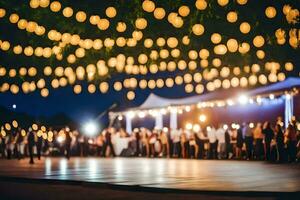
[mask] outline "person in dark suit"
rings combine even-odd
[[[285,135],[287,141],[286,141],[288,153],[288,161],[290,162],[294,162],[296,161],[297,149],[297,132],[296,127],[291,124],[289,124],[286,130]]]
[[[278,154],[277,156],[277,160],[280,162],[284,162],[284,134],[280,125],[281,124],[277,124],[275,128],[275,134],[277,150]]]
[[[65,129],[66,133],[66,139],[65,143],[66,157],[69,161],[70,158],[71,144],[72,139],[70,131],[68,127]]]
[[[21,129],[19,127],[18,130],[16,138],[16,154],[19,161],[22,157],[23,156],[21,152],[21,148],[23,140],[23,137],[21,133]]]
[[[265,140],[265,147],[266,153],[265,151],[266,159],[269,160],[271,159],[271,142],[274,137],[274,131],[272,130],[270,122],[265,122],[263,132]]]
[[[103,151],[105,156],[106,154],[106,152],[108,147],[110,148],[110,152],[114,158],[116,156],[115,153],[114,148],[112,142],[112,137],[111,139],[112,134],[111,131],[112,131],[110,127],[106,132],[105,135],[105,141]]]
[[[37,139],[37,145],[36,143],[37,149],[37,155],[39,161],[41,158],[42,150],[43,138],[40,134]]]
[[[33,164],[34,164],[33,155],[33,149],[35,145],[35,132],[33,132],[31,128],[29,128],[28,139],[28,149],[30,158],[30,162],[28,163]]]
[[[236,157],[237,159],[241,159],[242,157],[242,149],[244,142],[243,134],[242,129],[244,127],[242,127],[238,129],[237,132],[237,136],[236,151]]]

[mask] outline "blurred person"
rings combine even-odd
[[[192,158],[197,158],[198,153],[199,149],[199,148],[196,141],[196,133],[192,132],[189,136],[189,157]]]
[[[17,158],[20,160],[23,156],[23,151],[24,153],[23,147],[24,149],[24,145],[23,143],[24,139],[21,133],[21,128],[18,128],[18,130],[16,138],[16,148]]]
[[[208,139],[204,132],[204,130],[203,132],[201,128],[200,131],[196,133],[196,142],[198,147],[198,151],[197,158],[200,159],[204,159],[205,155],[205,143]]]
[[[6,156],[8,157],[6,157],[9,161],[12,157],[13,149],[13,137],[11,134],[7,136],[6,139],[5,144],[6,142]]]
[[[227,128],[225,131],[225,137],[226,153],[226,157],[227,159],[231,159],[233,156],[233,149],[232,138],[233,132]]]
[[[103,157],[101,156],[103,156],[102,151],[103,153],[103,142],[104,144],[103,139],[103,135],[101,134],[99,134],[96,139],[97,151],[97,156]]]
[[[294,162],[296,161],[297,149],[297,132],[295,127],[291,124],[289,124],[286,130],[285,134],[287,147],[288,155],[288,161],[290,162]]]
[[[68,160],[70,159],[71,153],[71,146],[72,138],[70,130],[67,126],[65,129],[66,138],[65,141],[65,147],[66,153],[65,155]]]
[[[43,143],[43,139],[42,135],[38,135],[36,143],[37,155],[39,161],[41,159],[42,149]]]
[[[252,159],[253,155],[253,131],[250,127],[250,123],[244,123],[243,126],[243,134],[245,141],[247,156],[247,160],[248,160]]]
[[[180,130],[174,129],[172,129],[170,133],[171,137],[171,138],[173,145],[172,157],[180,157],[180,149],[181,151],[180,146]]]
[[[216,159],[217,157],[217,149],[218,143],[216,135],[216,130],[213,126],[212,128],[208,127],[207,130],[207,134],[209,142],[209,159]]]
[[[219,126],[215,133],[216,135],[217,141],[218,139],[218,148],[217,146],[218,158],[221,159],[225,159],[226,157],[226,151],[225,134],[225,130],[224,130],[222,125],[219,125]]]
[[[114,133],[114,129],[111,127],[107,129],[105,133],[105,140],[103,149],[104,155],[108,156],[111,155],[114,157],[116,156],[115,153],[112,141],[112,134]]]
[[[271,142],[274,137],[274,131],[272,130],[270,122],[265,122],[263,128],[262,133],[264,134],[265,148],[265,156],[266,160],[270,160],[271,158]]]
[[[34,164],[34,159],[33,161],[34,154],[33,150],[35,145],[35,132],[31,129],[33,128],[29,128],[27,139],[28,143],[28,150],[30,158],[30,162],[28,163],[33,164]]]
[[[141,156],[141,140],[140,131],[136,131],[135,133],[134,131],[135,140],[134,140],[136,144],[135,145],[136,147],[135,156]]]
[[[155,157],[155,145],[157,141],[157,136],[156,134],[157,130],[153,130],[152,132],[148,132],[150,133],[149,140],[149,145],[150,155],[151,157]]]
[[[187,133],[183,130],[180,136],[181,152],[181,157],[183,158],[187,158],[188,156],[189,142],[187,138]]]
[[[162,156],[166,156],[169,157],[170,155],[169,156],[170,151],[168,137],[167,131],[163,131],[165,130],[161,131],[160,135],[160,139],[162,150]]]
[[[79,135],[78,137],[77,144],[78,142],[79,154],[81,157],[84,156],[84,136],[83,135]],[[103,155],[105,155],[104,153]]]
[[[142,130],[141,135],[142,136],[141,139],[142,148],[141,146],[142,154],[141,152],[142,156],[150,157],[150,152],[149,137],[150,133],[147,132],[151,132],[150,131],[146,129],[142,129],[141,132]]]
[[[259,122],[256,126],[256,127],[253,132],[255,147],[254,146],[255,157],[256,159],[261,160],[264,158],[264,149],[263,140],[264,136],[262,132],[262,124],[260,123]]]
[[[237,131],[236,142],[236,158],[238,159],[242,159],[242,151],[244,143],[243,132],[242,133],[242,129],[241,127],[236,130]]]
[[[6,150],[5,138],[1,133],[0,135],[0,153],[2,158],[5,158],[5,148]]]
[[[162,154],[162,145],[160,136],[161,132],[161,130],[159,130],[155,133],[156,137],[156,141],[154,145],[154,157],[158,156],[160,157],[164,156]]]
[[[276,124],[274,132],[275,133],[275,137],[277,150],[278,155],[277,156],[277,160],[282,163],[283,162],[284,162],[285,155],[283,154],[285,154],[284,145],[284,134],[283,132],[280,124]]]

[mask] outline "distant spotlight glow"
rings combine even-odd
[[[205,122],[207,118],[206,115],[202,114],[199,116],[199,121],[201,122]]]
[[[199,124],[195,124],[193,127],[193,131],[195,132],[199,132],[201,129],[201,128]]]
[[[269,97],[272,101],[275,97],[274,94],[270,94]]]
[[[85,135],[86,134],[90,136],[96,135],[98,130],[98,129],[97,125],[93,122],[89,122],[85,124],[83,128],[84,128]]]
[[[186,112],[190,112],[191,111],[191,107],[190,106],[186,106],[185,109]]]
[[[224,124],[223,127],[224,130],[227,130],[228,129],[228,125],[226,124]]]
[[[143,111],[140,111],[138,114],[139,119],[140,118],[144,118],[146,115],[147,114]]]
[[[240,104],[244,105],[248,103],[249,99],[246,95],[243,95],[239,96],[238,100]]]
[[[250,123],[249,126],[250,128],[254,128],[254,123]]]
[[[167,113],[167,110],[165,109],[161,109],[160,112],[163,116],[164,115]]]
[[[119,121],[122,121],[123,120],[123,116],[121,115],[119,115],[118,118]]]
[[[14,109],[18,108],[17,107],[16,104],[13,104],[12,107]]]
[[[210,131],[213,129],[209,126],[208,125],[206,129],[208,133]]]
[[[190,123],[188,123],[187,122],[186,127],[187,130],[191,130],[193,127],[194,126]]]
[[[257,97],[256,101],[257,101],[258,104],[261,104],[262,102],[262,98],[261,97]]]
[[[60,144],[61,143],[65,141],[65,137],[61,135],[60,134],[57,138],[57,140]]]
[[[227,102],[228,106],[233,106],[234,105],[234,101],[230,99],[228,99]]]
[[[232,129],[238,129],[238,124],[232,123],[231,125]]]
[[[163,130],[163,132],[167,133],[168,132],[168,128],[166,127],[164,127]]]
[[[127,116],[131,119],[135,117],[135,112],[131,111],[129,111],[128,113],[127,111]]]

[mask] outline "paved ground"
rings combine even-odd
[[[73,195],[71,199],[74,199],[74,193],[84,195],[88,195],[89,199],[94,199],[91,197],[103,197],[115,199],[123,197],[137,199],[139,197],[144,199],[157,198],[163,194],[165,199],[171,199],[174,195],[180,199],[187,195],[189,199],[200,197],[206,198],[208,194],[212,198],[221,199],[245,197],[250,195],[252,198],[273,199],[283,195],[286,197],[292,192],[299,198],[300,186],[300,164],[287,164],[281,165],[262,162],[246,161],[222,161],[200,160],[162,159],[134,158],[118,158],[112,159],[90,158],[73,158],[69,161],[62,158],[48,158],[37,162],[33,165],[29,165],[27,159],[19,161],[15,160],[0,160],[0,194],[4,195],[5,199],[18,199],[20,195],[28,199],[34,196],[33,190],[37,194],[45,192],[58,195],[62,199],[68,198],[67,195]],[[60,191],[74,191],[67,194]],[[12,188],[18,188],[16,194]]]

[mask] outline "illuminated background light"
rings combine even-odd
[[[98,127],[96,123],[92,121],[89,121],[91,122],[86,122],[88,123],[84,124],[83,129],[84,133],[89,136],[93,136],[97,134],[98,132]]]

